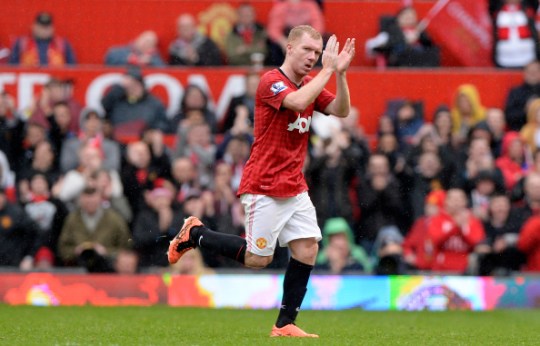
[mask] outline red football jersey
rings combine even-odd
[[[246,193],[266,195],[276,197],[292,197],[308,190],[302,170],[307,152],[310,125],[314,110],[321,112],[335,99],[335,95],[324,89],[314,102],[305,109],[301,114],[282,107],[282,102],[286,95],[297,90],[304,84],[309,82],[312,78],[307,75],[299,87],[291,81],[278,69],[274,69],[263,75],[259,84],[256,94],[254,129],[254,141],[249,159],[244,170],[240,186],[238,190],[238,195]]]

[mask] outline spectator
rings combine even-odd
[[[349,149],[356,158],[354,163],[356,166],[356,177],[358,178],[364,176],[370,154],[370,150],[368,142],[369,141],[360,123],[360,113],[357,107],[352,106],[349,115],[344,118],[339,118],[342,130],[344,131],[343,135],[347,136],[350,143],[348,151]]]
[[[381,33],[375,38],[370,40],[365,44],[368,51],[378,51],[383,53],[389,66],[410,67],[435,67],[440,65],[440,55],[438,47],[436,47],[426,32],[424,27],[418,21],[416,10],[411,6],[405,6],[399,10],[396,16],[383,25]]]
[[[229,130],[225,132],[221,142],[217,148],[216,157],[218,160],[223,158],[228,145],[231,140],[235,137],[241,137],[245,139],[249,142],[250,146],[253,142],[253,123],[250,123],[249,116],[249,111],[247,107],[243,105],[236,106],[236,113],[234,117],[234,122]]]
[[[521,85],[511,88],[507,96],[505,106],[505,115],[509,130],[520,131],[527,121],[527,111],[529,102],[532,100],[540,97],[540,63],[537,59],[525,65],[523,69],[523,82]]]
[[[145,206],[145,203],[143,191],[154,185],[155,181],[160,178],[166,178],[169,171],[169,166],[168,161],[153,162],[149,146],[144,142],[138,141],[128,144],[126,152],[126,161],[122,168],[121,175],[122,184],[125,188],[124,193],[129,202],[133,215],[137,215],[141,209]]]
[[[269,64],[276,66],[282,63],[287,47],[287,36],[292,28],[299,25],[310,25],[317,31],[321,33],[325,32],[324,16],[322,11],[315,1],[311,0],[286,0],[274,2],[268,17],[267,31],[270,42],[269,59]]]
[[[47,141],[47,136],[46,129],[42,126],[36,123],[29,122],[24,125],[24,135],[20,140],[18,135],[16,135],[17,140],[13,142],[13,151],[12,155],[14,160],[10,162],[13,166],[16,176],[22,176],[24,172],[30,171],[35,157],[35,151],[38,145],[42,142]],[[51,150],[53,149],[51,144]]]
[[[61,230],[66,216],[68,212],[64,204],[59,200],[53,197],[50,191],[50,182],[44,174],[40,173],[35,173],[29,180],[29,188],[27,193],[20,195],[20,200],[24,206],[24,209],[28,216],[34,221],[37,226],[37,249],[46,248],[53,256],[52,264],[60,264],[61,262],[58,256],[57,245]]]
[[[530,217],[540,215],[540,173],[532,171],[525,177],[523,185],[524,187],[524,196],[523,200],[518,203],[519,207],[516,212],[519,216],[523,222],[530,218]]]
[[[455,95],[452,109],[451,111],[453,128],[452,132],[457,137],[458,143],[463,143],[467,137],[468,133],[473,126],[485,119],[485,109],[481,102],[477,88],[471,84],[463,84],[458,87]]]
[[[216,44],[208,37],[200,33],[197,28],[197,24],[195,18],[190,14],[181,14],[177,20],[177,38],[169,45],[169,65],[201,66],[218,66],[222,65],[222,61],[221,52]]]
[[[453,152],[455,142],[453,132],[452,133],[453,127],[452,118],[450,110],[447,106],[441,104],[436,110],[433,117],[433,124],[434,130],[438,145],[441,145]]]
[[[522,128],[520,132],[521,139],[523,140],[527,147],[527,150],[531,153],[537,150],[540,146],[540,97],[531,101],[528,107],[527,118],[527,122]]]
[[[213,173],[216,154],[216,147],[213,142],[213,138],[209,126],[205,123],[201,123],[186,128],[180,127],[177,136],[175,157],[188,157],[197,164],[198,178],[200,186],[204,188],[213,187]]]
[[[150,151],[151,162],[151,166],[155,167],[159,167],[160,171],[160,176],[166,177],[170,177],[170,167],[171,163],[170,158],[172,156],[171,151],[165,143],[164,134],[160,129],[150,128],[146,128],[141,135],[141,141],[147,145]]]
[[[395,125],[394,126],[397,132],[397,138],[400,144],[406,148],[410,146],[416,133],[417,133],[424,123],[423,119],[423,115],[420,110],[416,108],[414,103],[410,101],[404,101],[397,109],[393,120]]]
[[[384,226],[395,225],[401,225],[403,222],[404,211],[402,199],[400,197],[400,187],[398,182],[392,173],[387,157],[381,154],[373,154],[369,160],[365,180],[360,182],[358,192],[361,216],[359,226],[356,235],[356,242],[361,244],[370,253],[379,230]]]
[[[120,249],[117,254],[113,264],[115,273],[123,275],[131,275],[136,274],[139,270],[139,260],[138,255],[135,251],[128,249]]]
[[[345,219],[340,217],[326,219],[323,229],[322,250],[318,255],[316,262],[316,269],[327,270],[332,274],[341,274],[348,271],[363,271],[369,273],[372,267],[370,260],[364,249],[354,243],[354,239],[351,228]]]
[[[377,135],[379,139],[383,136],[386,135],[396,135],[397,131],[395,128],[395,125],[390,116],[386,114],[385,114],[378,118],[379,119],[377,131]]]
[[[55,166],[59,168],[59,157],[65,141],[76,136],[76,132],[70,131],[70,126],[72,115],[68,104],[64,102],[58,102],[53,106],[52,113],[47,115],[47,120],[50,126],[48,134],[49,140],[53,146],[55,153]]]
[[[424,206],[424,215],[416,219],[412,227],[407,234],[402,245],[403,249],[403,258],[405,262],[411,269],[426,270],[430,270],[434,259],[434,252],[433,245],[428,235],[429,227],[433,217],[441,212],[444,206],[444,201],[446,197],[446,190],[433,190],[425,197]]]
[[[17,202],[17,196],[15,182],[15,175],[10,169],[9,162],[6,155],[0,150],[0,188],[4,188],[8,201],[13,202]]]
[[[467,157],[459,162],[460,166],[457,171],[458,173],[457,181],[456,185],[460,186],[468,193],[472,190],[475,185],[477,176],[481,171],[486,171],[491,172],[496,181],[496,186],[504,186],[504,177],[500,169],[496,165],[487,140],[483,138],[479,138],[475,139],[472,139],[468,148]]]
[[[486,234],[486,239],[476,247],[475,251],[479,256],[479,265],[478,274],[483,276],[487,275],[502,274],[507,274],[511,271],[519,271],[524,261],[524,256],[517,248],[517,244],[520,230],[523,224],[511,207],[510,199],[504,194],[494,194],[489,201],[489,216],[483,223]]]
[[[44,86],[39,94],[29,109],[24,112],[29,114],[29,121],[40,125],[47,129],[50,129],[52,124],[50,120],[55,119],[48,116],[55,113],[54,112],[55,105],[62,104],[68,108],[70,116],[68,130],[74,133],[78,133],[80,124],[79,118],[82,108],[79,102],[74,99],[73,94],[73,82],[70,80],[62,80],[55,78],[51,78]]]
[[[81,128],[78,136],[67,139],[63,144],[60,156],[60,168],[63,173],[76,168],[79,166],[78,155],[79,150],[86,142],[94,140],[100,142],[103,149],[104,154],[103,169],[120,171],[120,147],[118,143],[104,137],[103,130],[103,118],[98,111],[86,107],[81,113]]]
[[[109,118],[114,129],[114,133],[117,138],[124,136],[139,136],[143,129],[150,127],[166,130],[168,122],[163,103],[156,97],[149,93],[145,88],[143,77],[139,68],[131,66],[126,71],[123,77],[121,84],[114,85],[101,100],[107,118]]]
[[[177,133],[180,127],[188,127],[191,125],[200,123],[201,120],[207,123],[210,127],[213,133],[217,133],[217,117],[215,113],[211,108],[207,93],[199,86],[190,83],[185,89],[180,105],[179,113],[172,119],[172,124],[169,128],[169,133]],[[198,111],[193,113],[190,111]]]
[[[195,216],[207,225],[213,229],[217,229],[213,197],[210,191],[201,192],[200,190],[192,189],[185,197],[181,207],[182,209],[183,215],[190,215]],[[201,249],[204,261],[210,268],[221,267],[239,266],[234,261],[211,251],[207,249]]]
[[[46,178],[49,184],[56,184],[61,176],[59,171],[54,164],[55,153],[54,152],[51,144],[47,141],[43,141],[38,143],[35,149],[35,154],[32,159],[31,166],[20,173],[17,179],[19,184],[17,184],[20,196],[29,193],[29,183],[31,178],[37,173],[43,174]]]
[[[47,12],[40,12],[37,15],[32,26],[32,34],[29,36],[24,36],[17,39],[13,46],[9,60],[10,64],[19,64],[23,66],[41,66],[45,65],[55,67],[63,66],[67,64],[76,64],[76,59],[70,44],[65,38],[54,35],[53,19],[51,14]]]
[[[450,186],[449,181],[443,181],[444,176],[442,163],[440,158],[436,152],[425,151],[419,156],[417,165],[413,166],[409,182],[405,183],[407,189],[408,203],[412,206],[413,219],[415,219],[422,216],[424,212],[424,202],[426,197],[430,192],[443,189],[447,189]]]
[[[170,266],[170,273],[180,275],[191,275],[195,276],[215,274],[215,271],[207,267],[203,259],[200,249],[196,248],[187,253],[176,263]]]
[[[489,12],[492,20],[494,33],[493,42],[493,60],[496,66],[506,68],[516,68],[523,67],[530,62],[540,58],[540,48],[538,42],[538,35],[535,26],[535,18],[538,8],[538,1],[534,0],[489,0]]]
[[[388,133],[383,135],[379,137],[376,149],[376,152],[383,154],[387,157],[393,174],[398,176],[403,172],[406,167],[406,159],[404,153],[400,150],[404,149],[400,147],[396,135]]]
[[[349,192],[358,171],[358,167],[356,163],[359,158],[356,156],[357,152],[350,150],[350,138],[347,132],[340,129],[334,129],[328,138],[318,138],[315,142],[309,162],[305,173],[310,191],[310,195],[314,204],[318,206],[316,210],[318,222],[321,226],[325,224],[326,220],[336,217],[342,217],[349,222],[353,222],[353,209]]]
[[[106,54],[105,59],[105,65],[117,66],[122,65],[147,66],[161,67],[165,65],[159,54],[158,47],[158,37],[154,31],[145,31],[140,34],[129,44],[110,48]]]
[[[489,108],[486,113],[486,118],[485,122],[489,131],[491,135],[491,141],[490,146],[494,157],[499,157],[501,153],[502,145],[503,138],[506,132],[506,123],[505,116],[504,112],[500,109],[496,108]]]
[[[373,251],[377,259],[377,263],[374,269],[375,274],[380,275],[396,275],[405,274],[406,266],[403,257],[403,250],[402,246],[403,242],[403,237],[399,229],[394,226],[385,226],[378,232]]]
[[[484,228],[480,220],[473,216],[473,215],[467,207],[467,198],[465,192],[460,189],[452,188],[447,191],[444,210],[439,214],[433,217],[428,230],[429,237],[434,247],[434,258],[432,270],[439,271],[450,271],[460,273],[464,273],[467,269],[469,265],[468,257],[472,252],[475,246],[485,238]]]
[[[536,173],[540,173],[540,150],[535,150],[532,154],[531,162],[529,166],[527,171],[521,178],[514,186],[510,194],[511,201],[514,203],[521,204],[525,197],[525,182],[528,176]]]
[[[484,170],[480,170],[474,180],[474,185],[469,195],[471,211],[476,217],[482,221],[487,221],[490,216],[489,211],[491,196],[495,194],[503,194],[505,191],[504,186],[500,185],[494,171]]]
[[[199,183],[197,177],[198,173],[195,165],[190,158],[185,157],[181,157],[175,159],[172,164],[172,169],[173,183],[177,191],[177,194],[175,198],[175,203],[183,204],[188,196],[200,190]]]
[[[261,78],[257,72],[250,72],[245,75],[245,92],[241,95],[233,97],[230,102],[227,113],[225,115],[221,125],[220,132],[225,133],[233,127],[237,116],[243,116],[247,111],[247,115],[245,118],[246,125],[252,129],[253,128],[254,120],[255,94]]]
[[[101,195],[96,188],[87,186],[80,195],[77,209],[71,212],[67,217],[61,232],[58,247],[60,255],[65,265],[77,264],[84,267],[90,272],[112,272],[114,259],[119,250],[128,248],[128,242],[130,235],[127,225],[121,217],[114,211],[110,209],[103,209],[101,205]]]
[[[171,183],[163,179],[159,179],[154,182],[154,188],[144,191],[144,198],[146,202],[146,206],[141,209],[134,220],[133,229],[134,248],[138,252],[140,260],[140,265],[144,267],[149,267],[153,266],[164,267],[168,266],[168,260],[164,255],[167,251],[170,241],[181,227],[183,223],[183,214],[173,206],[174,190]]]
[[[517,248],[526,255],[526,264],[524,270],[532,272],[540,272],[540,216],[535,215],[526,221],[521,230],[517,244]]]
[[[506,190],[511,191],[516,183],[518,181],[519,181],[526,171],[528,162],[526,162],[525,155],[525,149],[521,140],[517,132],[512,131],[505,134],[502,145],[501,156],[496,161],[496,165],[501,171],[504,178]]]
[[[17,116],[17,111],[15,105],[15,97],[4,91],[0,91],[0,149],[8,158],[10,162],[15,162],[15,157],[13,154],[18,143],[22,141],[21,139],[24,123]]]
[[[244,226],[244,211],[239,200],[236,196],[236,190],[233,189],[232,182],[233,173],[232,166],[225,162],[221,161],[216,164],[214,179],[214,187],[213,191],[214,207],[216,218],[216,222],[218,226],[218,231],[228,233],[232,233],[236,235],[242,235],[245,233]]]
[[[413,168],[417,166],[420,155],[427,152],[436,154],[440,159],[442,166],[442,177],[441,177],[446,185],[450,183],[453,179],[456,164],[455,159],[455,154],[452,147],[447,146],[441,143],[433,125],[429,124],[428,126],[423,126],[419,132],[415,136],[412,141],[413,145],[408,152],[406,158],[407,166]]]
[[[79,155],[79,166],[67,172],[57,186],[55,190],[57,197],[67,205],[70,210],[74,209],[78,196],[97,175],[100,170],[103,169],[103,158],[104,156],[103,149],[98,141],[90,141],[80,148]],[[120,196],[123,192],[123,186],[117,171],[111,170],[109,172],[112,181],[111,194],[115,196]]]
[[[261,68],[267,54],[267,36],[265,28],[261,24],[256,21],[256,15],[255,8],[250,3],[241,3],[237,10],[237,20],[233,27],[231,32],[226,36],[225,45],[227,61],[229,65],[239,65],[241,66],[254,65]]]
[[[239,188],[241,177],[246,164],[250,155],[251,143],[251,137],[244,135],[238,135],[233,137],[228,138],[227,141],[222,143],[225,147],[224,154],[222,158],[224,162],[228,163],[232,167],[233,173],[231,184],[235,192]]]
[[[0,218],[3,222],[0,222],[0,266],[11,266],[18,267],[22,270],[31,270],[33,265],[33,258],[36,253],[38,245],[38,231],[37,226],[20,207],[16,204],[9,202],[4,189],[0,187]]]
[[[123,193],[116,193],[115,188],[117,174],[117,170],[109,170],[102,168],[90,176],[90,185],[95,186],[101,195],[102,199],[102,207],[105,209],[110,208],[117,212],[128,224],[133,220],[133,214],[129,202]]]

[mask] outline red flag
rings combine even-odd
[[[492,57],[492,48],[493,36],[491,20],[489,16],[487,0],[439,0],[430,11],[420,25],[426,26],[429,33],[437,44],[463,66],[493,66]]]

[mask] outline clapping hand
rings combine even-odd
[[[337,62],[336,71],[339,73],[345,73],[348,68],[355,54],[355,39],[347,38],[344,46],[342,50],[339,54],[337,58]]]

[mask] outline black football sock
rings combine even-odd
[[[313,266],[298,261],[291,257],[285,274],[283,285],[283,295],[281,308],[277,319],[276,326],[280,328],[288,324],[294,323],[307,290],[307,285]]]
[[[244,238],[237,236],[213,231],[203,226],[192,227],[190,239],[196,247],[212,250],[219,254],[244,264],[245,260],[246,245],[247,245],[246,241]]]

